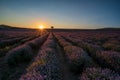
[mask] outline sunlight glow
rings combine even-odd
[[[44,27],[45,26],[41,25],[40,24],[39,29],[44,29]]]

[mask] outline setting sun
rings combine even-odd
[[[44,29],[44,27],[45,26],[41,25],[40,24],[39,29]]]

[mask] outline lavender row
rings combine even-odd
[[[19,31],[14,30],[8,31],[9,30],[5,31],[1,31],[0,29],[0,41],[7,40],[7,39],[11,39],[21,37],[23,37],[27,36],[25,37],[29,36],[27,37],[32,36],[36,36],[40,35],[40,32],[36,30],[30,31],[29,29],[28,31],[22,30],[17,30]]]
[[[84,71],[82,73],[80,77],[79,76],[79,80],[120,80],[120,75],[109,69],[96,68],[92,67],[94,68],[88,68]]]
[[[61,35],[55,35],[58,40],[58,41],[63,48],[65,52],[65,54],[71,67],[71,70],[74,71],[78,71],[78,69],[82,69],[81,70],[87,67],[97,67],[97,65],[95,63],[88,55],[82,48],[75,46],[66,41],[61,37],[59,36]]]
[[[79,39],[85,42],[95,45],[99,45],[105,49],[106,50],[111,50],[120,52],[120,36],[119,32],[102,32],[102,33],[98,31],[99,32],[95,32],[88,31],[84,32],[72,33],[67,32],[69,33],[63,32],[61,34],[66,36],[67,37]]]
[[[5,57],[5,59],[6,63],[7,63],[11,66],[19,65],[21,63],[27,62],[31,60],[34,54],[33,52],[33,48],[34,50],[35,48],[40,46],[46,39],[48,35],[49,34],[47,34],[43,36],[35,39],[31,41],[27,42],[27,43],[17,47],[9,51]]]
[[[0,48],[4,48],[4,47],[12,45],[17,43],[19,42],[23,43],[21,42],[25,42],[25,39],[27,42],[27,38],[29,41],[29,38],[34,39],[32,38],[39,37],[39,35],[35,35],[29,34],[31,35],[26,35],[18,36],[15,38],[7,39],[3,40],[5,39],[1,40],[0,41]]]
[[[56,44],[54,40],[53,41],[53,37],[52,34],[50,34],[46,42],[44,43],[37,56],[33,61],[31,65],[26,69],[27,71],[27,73],[21,76],[20,80],[62,80],[62,76],[60,68],[60,63],[57,55],[56,54]]]
[[[0,42],[0,48],[4,48],[6,46],[12,45],[19,42],[21,40],[26,38],[28,37],[20,37],[12,39],[1,41]]]
[[[28,41],[32,40],[40,36],[39,35],[35,36],[27,37],[19,41],[18,42],[11,45],[9,43],[9,46],[7,42],[7,46],[3,45],[6,46],[4,48],[0,48],[0,57],[3,56],[5,56],[8,51],[18,46],[23,44]]]
[[[73,42],[74,43],[78,45],[89,52],[91,56],[97,60],[101,65],[101,66],[110,68],[118,72],[120,72],[120,62],[119,64],[120,60],[120,54],[118,52],[112,51],[105,51],[102,49],[103,48],[97,45],[95,45],[88,43],[85,42],[76,38],[76,39],[68,37],[64,37],[66,38]]]

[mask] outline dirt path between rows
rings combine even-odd
[[[63,77],[63,80],[79,80],[75,77],[77,76],[72,75],[74,74],[69,70],[69,67],[66,56],[63,54],[65,54],[63,49],[58,45],[60,44],[57,44],[57,52],[56,54],[58,55],[60,63],[62,73]],[[57,43],[57,41],[55,42]]]

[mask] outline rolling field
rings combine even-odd
[[[38,30],[0,30],[0,80],[120,80],[120,30],[53,30],[55,31],[47,30],[43,30],[42,32]]]

